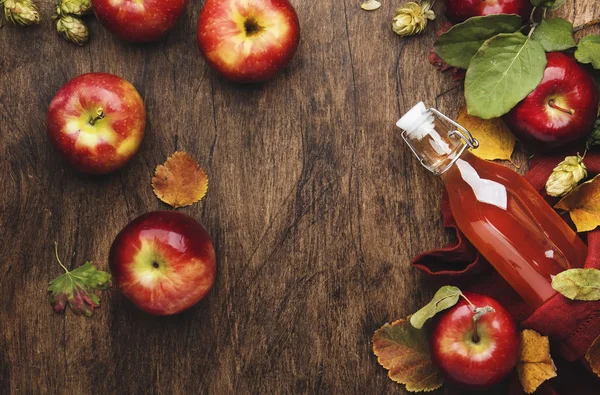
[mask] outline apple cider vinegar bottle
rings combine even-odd
[[[537,308],[556,293],[550,285],[553,277],[566,269],[583,266],[587,253],[587,246],[528,182],[521,175],[499,164],[477,158],[467,148],[477,148],[478,143],[467,130],[435,109],[428,109],[421,101],[399,120],[397,126],[403,130],[403,138],[424,167],[442,178],[448,193],[452,211],[459,228],[479,251],[532,308]]]

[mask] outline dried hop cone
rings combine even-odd
[[[82,16],[91,13],[92,7],[91,0],[59,0],[57,7],[57,13],[61,15],[65,15],[69,14],[75,16]]]
[[[81,45],[85,44],[88,40],[89,32],[88,34],[88,29],[84,22],[80,19],[69,15],[63,15],[58,17],[56,21],[56,28],[58,32],[65,40],[70,41],[76,44]]]
[[[39,23],[40,17],[36,5],[30,0],[0,0],[0,3],[3,3],[6,19],[15,24],[25,26]]]
[[[575,156],[569,156],[567,157],[555,167],[546,184],[546,190],[547,194],[554,197],[558,197],[566,195],[578,185],[580,181],[587,177],[587,169],[583,162],[583,158],[579,155]]]
[[[392,25],[394,32],[403,37],[415,35],[421,33],[426,27],[429,20],[435,20],[435,14],[429,3],[419,4],[415,2],[409,2],[396,10]]]

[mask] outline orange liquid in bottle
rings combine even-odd
[[[538,307],[557,292],[550,286],[553,276],[572,267],[582,267],[587,254],[587,247],[576,234],[526,180],[515,172],[501,165],[479,159],[466,150],[454,165],[441,175],[449,194],[450,204],[458,226],[471,242],[499,273],[521,296],[533,309]],[[465,169],[474,169],[480,180],[488,180],[500,184],[506,188],[506,208],[480,201],[475,194],[473,186],[466,181]]]

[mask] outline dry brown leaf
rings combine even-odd
[[[600,336],[595,339],[595,340],[590,347],[586,353],[585,357],[589,364],[593,372],[600,377]]]
[[[548,337],[541,335],[535,331],[526,329],[521,332],[521,352],[519,360],[517,364],[517,372],[522,387],[525,392],[529,394],[533,393],[541,384],[547,380],[557,376],[556,368],[550,354],[550,349]]]
[[[490,160],[494,160],[498,159],[505,160],[510,160],[515,147],[516,141],[510,130],[501,118],[497,118],[486,120],[476,117],[468,115],[466,107],[462,107],[459,112],[457,122],[468,130],[479,142],[479,148],[472,150],[473,154],[483,159]]]
[[[391,324],[386,324],[376,331],[373,337],[373,351],[378,358],[378,362],[389,371],[388,376],[394,381],[406,385],[406,389],[411,392],[432,391],[440,387],[444,381],[442,375],[432,363],[429,350],[429,344],[425,332],[412,326],[408,320],[398,320]]]
[[[183,151],[177,151],[163,164],[156,167],[155,175],[152,180],[152,184],[154,192],[159,199],[175,208],[187,206],[197,202],[205,196],[208,188],[208,177],[205,171],[199,167],[198,163],[193,158]]]
[[[577,232],[585,232],[593,230],[600,225],[600,174],[593,179],[582,184],[577,187],[560,201],[555,207],[569,212],[571,218],[577,228]]]

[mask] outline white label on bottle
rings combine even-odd
[[[472,166],[471,164],[461,159],[459,159],[456,163],[463,179],[472,189],[477,200],[481,202],[493,205],[505,210],[507,209],[507,192],[505,186],[495,181],[480,178],[476,170]]]
[[[545,251],[545,256],[550,259],[554,258],[554,250],[549,250]]]

